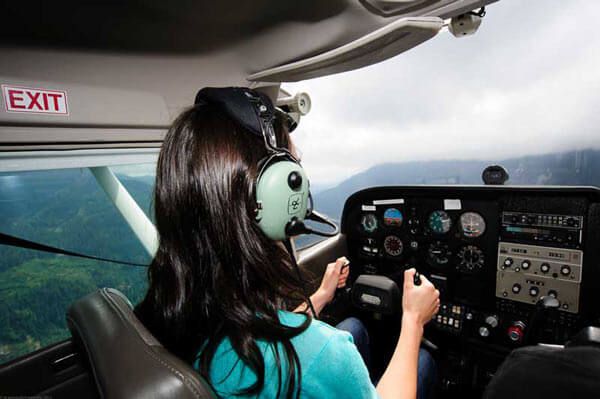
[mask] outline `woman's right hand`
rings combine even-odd
[[[396,348],[388,365],[377,386],[377,392],[382,399],[399,398],[415,398],[417,393],[419,348],[423,337],[423,326],[438,312],[440,304],[439,292],[427,278],[421,275],[421,284],[417,286],[413,283],[416,269],[412,268],[404,272],[404,287],[402,303],[403,311],[401,331]]]
[[[415,321],[419,326],[423,326],[432,319],[434,315],[438,312],[440,305],[439,292],[425,276],[420,275],[421,285],[417,286],[414,283],[414,277],[416,270],[412,268],[405,271],[404,276],[404,284],[402,304],[403,308],[403,317]]]

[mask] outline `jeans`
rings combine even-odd
[[[417,399],[432,399],[434,394],[437,375],[437,371],[434,359],[427,350],[421,348],[419,352],[418,365]],[[352,335],[355,344],[358,350],[361,355],[366,366],[370,370],[371,363],[369,337],[367,330],[363,323],[357,318],[351,317],[344,320],[335,327],[339,329],[348,332]]]

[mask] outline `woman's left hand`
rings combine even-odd
[[[340,257],[334,262],[328,264],[320,286],[316,294],[322,297],[325,303],[329,303],[335,296],[336,289],[345,287],[349,274],[349,260],[345,257]]]

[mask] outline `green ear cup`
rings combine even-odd
[[[285,230],[288,223],[294,218],[301,220],[305,218],[308,204],[309,188],[308,179],[303,169],[299,164],[289,161],[279,161],[267,167],[259,178],[256,189],[256,198],[258,206],[257,222],[259,226],[268,237],[274,240],[283,240],[287,238]]]

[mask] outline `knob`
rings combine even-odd
[[[419,219],[413,218],[412,218],[408,220],[408,223],[410,234],[415,235],[419,233],[419,227],[420,223]]]
[[[491,315],[487,317],[486,316],[485,323],[489,325],[490,327],[495,328],[498,326],[499,322],[498,317],[495,315]]]
[[[523,260],[521,264],[522,269],[526,270],[527,268],[528,270],[531,264],[529,260]]]
[[[550,272],[549,271],[550,269],[550,265],[547,263],[542,263],[540,267],[540,270],[544,273]]]
[[[563,266],[562,266],[560,271],[562,275],[566,276],[570,275],[571,271],[570,267],[566,265],[565,265]]]
[[[538,295],[539,293],[539,288],[535,286],[531,286],[533,287],[530,287],[529,292],[530,296],[534,297]]]
[[[521,290],[521,285],[517,283],[515,283],[512,287],[512,292],[516,294],[518,294]]]
[[[291,189],[296,191],[297,190],[302,186],[302,176],[296,171],[292,171],[288,176],[288,185]]]
[[[513,263],[513,259],[511,258],[506,258],[504,261],[504,266],[509,267],[511,267]]]
[[[555,298],[557,298],[558,295],[556,291],[554,290],[549,290],[548,292],[548,296]]]
[[[479,335],[484,338],[488,337],[490,335],[490,331],[487,326],[483,326],[479,328]]]
[[[524,333],[525,325],[522,321],[516,321],[508,328],[507,332],[508,338],[513,342],[517,343],[522,341],[524,337]]]

